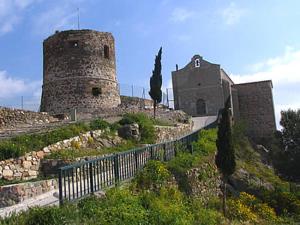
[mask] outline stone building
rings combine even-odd
[[[172,71],[172,80],[174,96],[174,105],[175,109],[180,109],[192,116],[214,116],[218,114],[219,110],[223,108],[229,96],[231,101],[233,117],[235,121],[243,121],[246,125],[248,135],[255,139],[258,139],[269,136],[276,130],[276,126],[272,92],[272,80],[238,84],[235,84],[222,68],[217,64],[211,63],[205,60],[200,55],[195,55],[191,60],[184,68],[180,69],[176,65],[176,71]]]
[[[44,56],[43,69],[43,83],[41,105],[40,110],[52,114],[58,114],[67,113],[76,108],[77,112],[98,110],[102,108],[110,108],[117,107],[120,103],[120,99],[116,75],[115,45],[113,37],[111,33],[101,32],[90,30],[69,30],[67,31],[57,32],[45,40],[43,44],[43,52]]]

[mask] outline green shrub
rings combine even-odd
[[[142,198],[144,207],[148,209],[149,213],[149,224],[171,225],[188,225],[193,224],[193,217],[184,198],[183,194],[174,188],[162,187],[157,195],[150,192],[145,192]]]
[[[147,144],[155,143],[156,138],[154,124],[153,122],[146,114],[142,113],[132,113],[130,114],[125,114],[121,120],[118,122],[122,125],[136,123],[139,125],[139,129],[141,134],[141,142],[144,143],[149,143]]]
[[[139,196],[134,195],[125,189],[111,189],[106,192],[106,197],[102,199],[98,199],[94,197],[87,198],[79,202],[78,206],[82,220],[86,223],[91,224],[101,224],[105,225],[116,224],[132,225],[147,224],[147,211],[143,207],[140,201]]]
[[[96,119],[90,122],[90,128],[93,130],[104,130],[108,128],[110,128],[110,123],[108,123],[108,122],[104,120],[99,118],[100,119]]]
[[[198,153],[205,156],[209,155],[211,153],[216,151],[216,145],[217,133],[217,129],[211,129],[207,130],[201,130],[199,134],[199,138],[198,141],[194,142],[193,143],[193,150]]]
[[[240,221],[249,221],[249,222],[257,224],[257,223],[262,224],[260,223],[269,224],[277,224],[281,222],[280,218],[278,218],[273,208],[262,202],[254,196],[244,192],[241,192],[239,198],[231,199],[229,199],[228,204],[228,210],[229,218],[234,219],[236,219]]]
[[[201,225],[209,225],[224,224],[224,219],[221,213],[213,207],[205,207],[202,203],[200,199],[194,198],[192,199],[191,199],[189,203],[190,205],[189,207],[191,211],[195,222],[194,224]],[[220,201],[219,198],[218,201]]]
[[[265,190],[261,196],[262,200],[268,204],[270,206],[275,209],[276,213],[279,215],[285,216],[286,215],[290,215],[295,216],[300,219],[300,201],[297,197],[297,196],[292,193],[286,191],[278,190],[278,189],[274,191],[269,191]]]
[[[135,180],[138,188],[143,190],[144,189],[152,189],[156,190],[166,184],[169,179],[171,176],[164,163],[163,163],[159,161],[150,160],[146,165],[136,176]]]

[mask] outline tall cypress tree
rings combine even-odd
[[[223,185],[223,212],[226,217],[226,185],[228,181],[228,177],[234,173],[236,167],[234,147],[233,145],[232,134],[230,104],[230,95],[226,102],[225,107],[222,112],[221,119],[218,126],[218,135],[216,143],[217,147],[217,152],[215,160],[217,166],[222,175]]]
[[[157,104],[161,102],[162,98],[162,93],[161,89],[162,83],[161,67],[161,63],[162,47],[161,47],[159,51],[157,57],[156,55],[154,69],[152,72],[152,75],[150,79],[150,89],[149,94],[151,97],[153,101],[154,113],[154,119],[156,115],[156,110]]]

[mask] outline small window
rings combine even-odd
[[[70,46],[74,48],[77,48],[79,46],[78,41],[70,41]]]
[[[195,67],[200,67],[200,59],[196,59],[195,62]]]
[[[100,95],[101,95],[102,91],[101,92],[101,88],[97,87],[93,87],[95,88],[92,88],[92,95],[96,97]]]
[[[106,44],[104,47],[104,58],[105,58],[109,59],[110,55],[109,57],[109,48]]]

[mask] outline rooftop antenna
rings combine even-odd
[[[78,31],[80,28],[80,20],[79,7],[77,8],[78,18],[77,17],[78,21],[77,20],[78,24]]]

